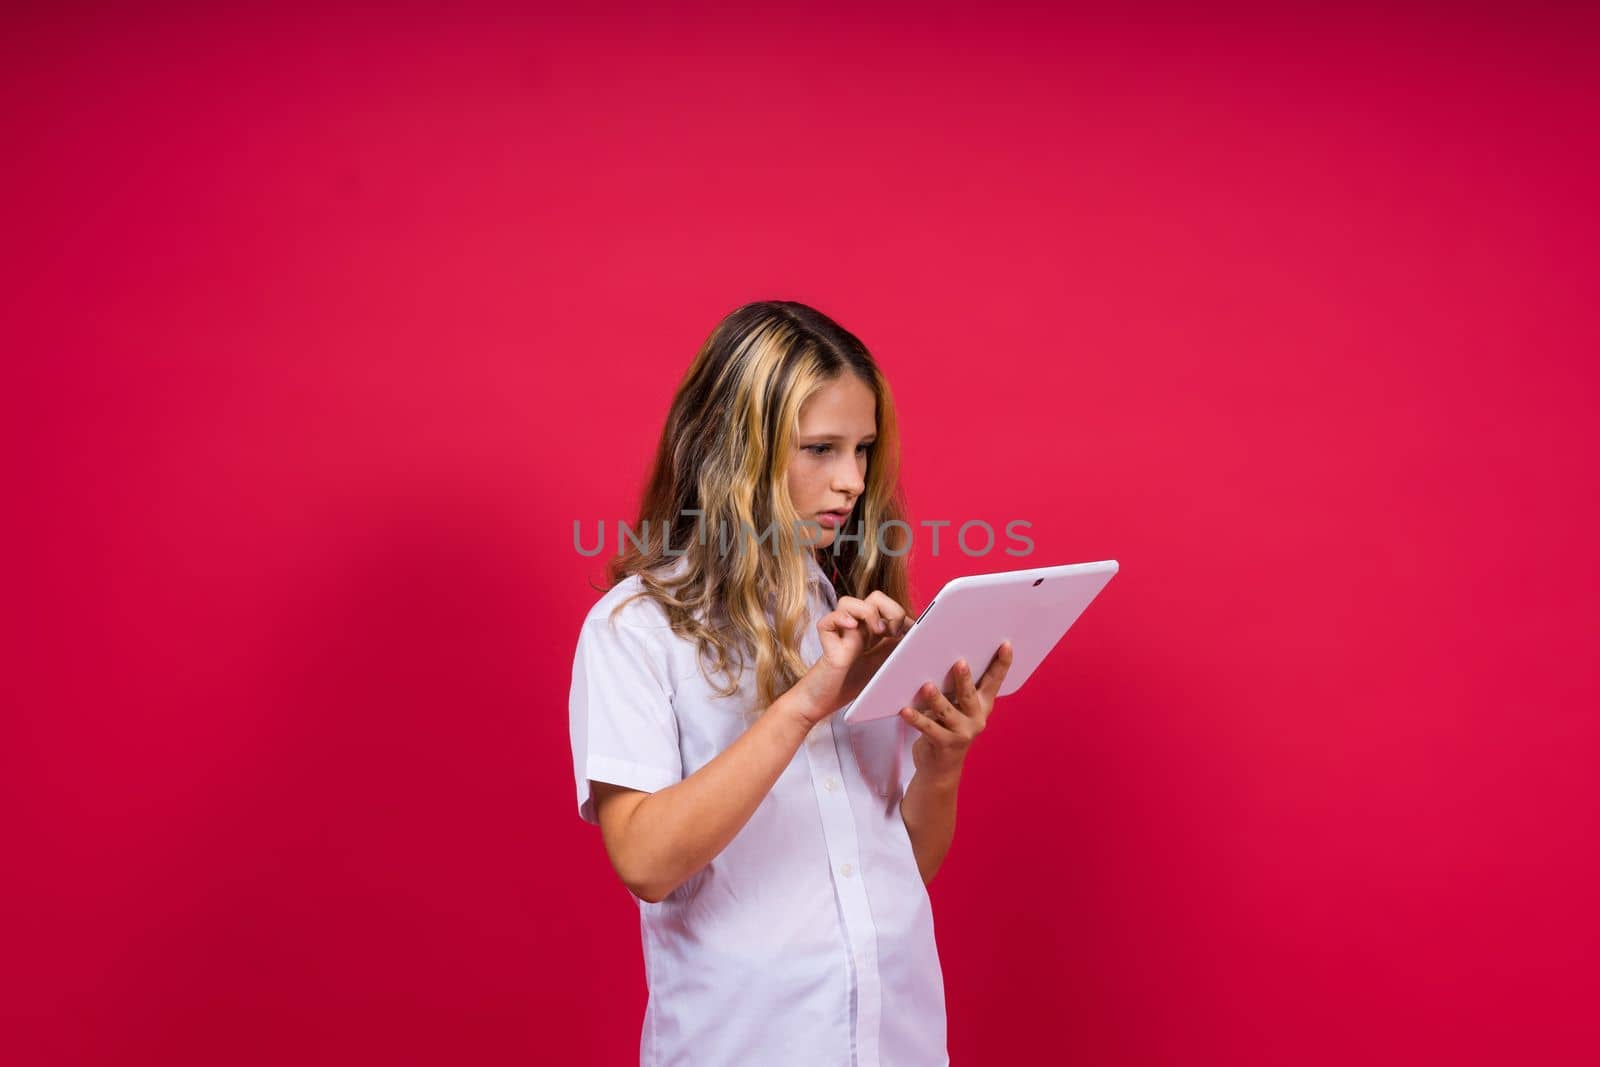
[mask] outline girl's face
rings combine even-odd
[[[875,396],[871,388],[853,374],[846,373],[823,386],[802,406],[799,416],[799,439],[787,469],[788,491],[801,520],[817,521],[823,526],[820,538],[806,527],[801,529],[801,537],[816,547],[831,546],[836,535],[825,512],[850,510],[864,490],[870,447],[876,439]]]

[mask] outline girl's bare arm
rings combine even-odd
[[[798,712],[799,696],[792,690],[780,696],[726,749],[686,778],[653,794],[594,781],[592,787],[604,844],[613,866],[626,887],[643,901],[659,902],[721,852],[750,818],[796,754],[812,723]]]
[[[677,783],[652,793],[595,782],[591,783],[607,856],[623,882],[640,900],[659,902],[722,851],[747,822],[794,757],[809,730],[854,698],[911,623],[903,609],[878,590],[864,599],[844,597],[817,623],[823,654],[794,686],[778,697],[742,735],[709,762]]]

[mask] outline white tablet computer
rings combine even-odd
[[[897,715],[900,708],[912,704],[918,689],[930,680],[944,689],[955,661],[966,659],[976,684],[1003,640],[1013,642],[1013,661],[997,695],[1005,696],[1019,689],[1118,570],[1117,560],[1101,561],[958,577],[948,582],[928,605],[858,696],[841,714],[847,723],[861,723]]]

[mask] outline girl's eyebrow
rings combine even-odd
[[[830,434],[814,434],[810,435],[801,435],[802,440],[814,442],[844,440],[846,439],[844,435]],[[876,432],[863,436],[862,441],[875,441],[876,437]]]

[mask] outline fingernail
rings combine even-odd
[[[958,660],[957,667],[958,672],[965,674],[968,669],[968,663],[964,660]]]

